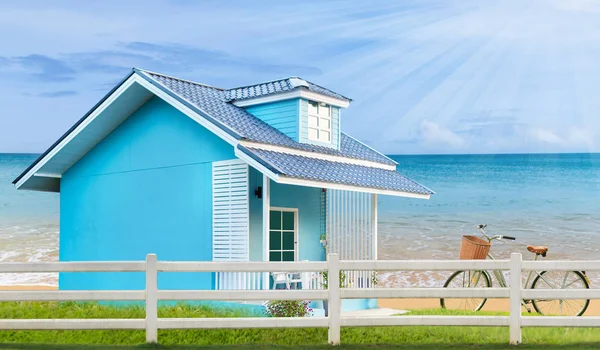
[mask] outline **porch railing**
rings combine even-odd
[[[220,290],[259,290],[263,289],[263,280],[270,277],[269,273],[251,272],[215,272],[215,289]],[[354,288],[358,289],[367,288],[374,288],[376,285],[376,272],[372,271],[342,271],[340,275],[341,279],[339,284],[344,288]],[[325,274],[317,272],[296,272],[294,278],[295,282],[290,289],[320,290],[324,290],[327,283]],[[270,289],[275,289],[272,285],[271,279],[269,282]]]

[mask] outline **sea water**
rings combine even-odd
[[[488,233],[515,236],[517,241],[493,244],[492,253],[500,258],[507,258],[511,252],[522,252],[526,260],[534,257],[526,249],[527,244],[549,246],[548,259],[600,259],[600,154],[531,154],[527,155],[478,155],[392,156],[399,164],[398,171],[437,192],[428,200],[383,196],[379,196],[379,259],[457,259],[462,234],[476,234],[476,224],[488,224]],[[0,262],[17,261],[52,261],[57,259],[59,230],[59,194],[16,190],[11,182],[36,159],[38,155],[24,154],[0,154]],[[441,286],[448,273],[384,273],[380,275],[381,284],[392,286]],[[0,274],[0,285],[13,284],[56,284],[56,274]],[[600,285],[599,273],[591,273],[593,285]]]

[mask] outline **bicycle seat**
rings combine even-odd
[[[548,247],[542,246],[536,246],[528,245],[527,247],[528,251],[539,255],[545,256],[548,250]]]

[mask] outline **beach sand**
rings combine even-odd
[[[58,290],[57,286],[39,285],[3,285],[5,286],[0,285],[0,291],[47,291]]]
[[[440,308],[440,299],[379,299],[378,307],[402,310]],[[488,299],[482,310],[485,311],[500,311],[509,312],[509,303],[508,299]],[[585,313],[584,316],[600,316],[600,300],[592,300]],[[523,307],[524,313],[526,311]]]

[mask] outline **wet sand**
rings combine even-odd
[[[379,299],[378,307],[404,310],[417,309],[423,309],[440,308],[440,299]],[[482,310],[485,311],[500,311],[509,312],[509,303],[508,299],[488,299]],[[585,313],[584,316],[600,316],[600,300],[592,300]],[[526,311],[523,307],[524,313]]]

